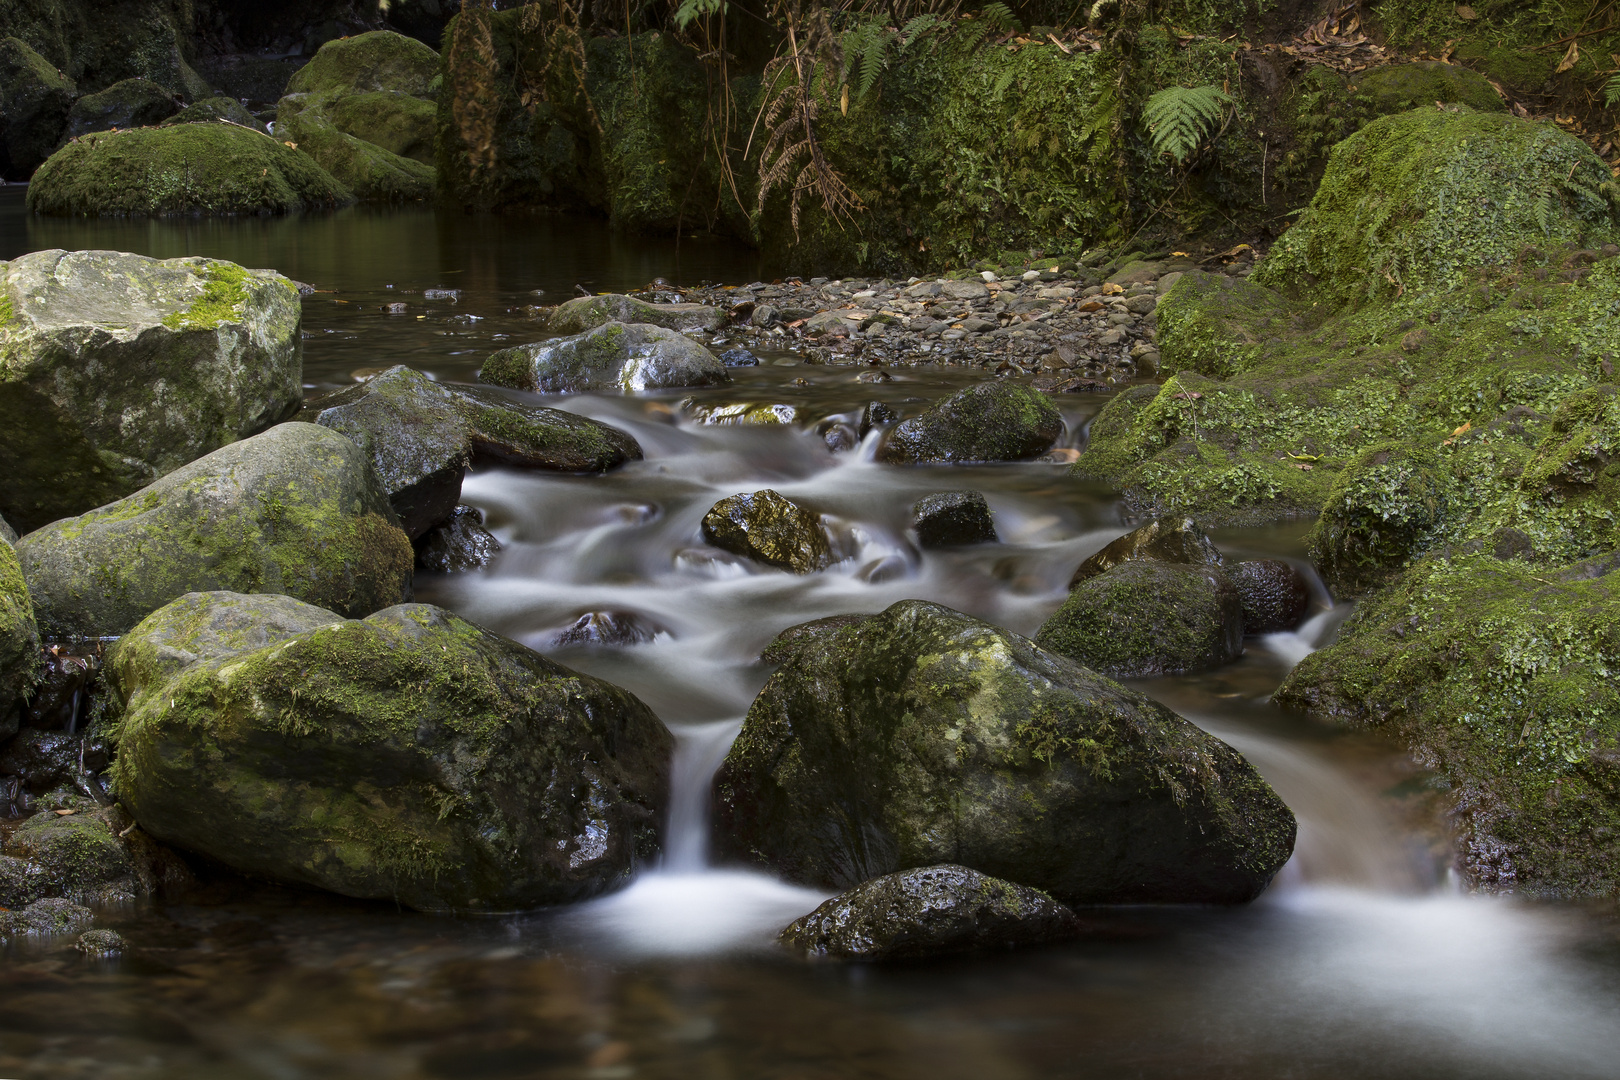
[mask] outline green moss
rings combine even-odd
[[[6,329],[13,325],[16,320],[13,302],[8,295],[0,295],[0,330]]]
[[[186,311],[173,313],[162,320],[164,325],[175,330],[213,330],[223,323],[239,321],[250,296],[244,284],[249,280],[247,271],[234,263],[211,262],[204,275],[205,282],[202,294]]]
[[[1429,61],[1397,64],[1372,69],[1357,76],[1359,94],[1374,113],[1382,115],[1443,103],[1461,104],[1482,112],[1502,112],[1507,107],[1486,78],[1462,66]]]
[[[433,96],[432,80],[437,76],[439,58],[433,49],[419,41],[391,31],[373,31],[324,43],[311,61],[292,76],[287,85],[286,93],[344,94],[376,92],[395,93],[424,98]]]

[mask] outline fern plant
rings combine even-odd
[[[1606,107],[1613,107],[1620,98],[1620,73],[1610,77],[1603,89]]]
[[[1232,97],[1220,88],[1212,85],[1192,88],[1171,87],[1158,91],[1149,98],[1144,107],[1144,119],[1148,126],[1155,154],[1169,157],[1178,166],[1184,164],[1212,133],[1223,116],[1226,106],[1233,102]]]

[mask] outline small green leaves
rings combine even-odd
[[[1233,102],[1232,97],[1219,87],[1211,85],[1193,88],[1170,87],[1153,94],[1148,100],[1144,109],[1144,118],[1148,126],[1156,155],[1169,156],[1177,166],[1183,164],[1210,135],[1221,118],[1226,106]]]

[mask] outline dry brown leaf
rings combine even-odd
[[[1458,17],[1465,21],[1471,21],[1477,19],[1477,14],[1471,6],[1463,4],[1458,4],[1455,9]]]
[[[1580,56],[1577,42],[1572,41],[1554,73],[1562,73],[1571,69],[1579,62]]]

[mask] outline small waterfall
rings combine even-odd
[[[741,728],[742,719],[728,719],[709,723],[681,725],[673,729],[677,741],[671,770],[671,804],[665,848],[664,869],[671,874],[697,874],[708,866],[709,796],[712,778]]]

